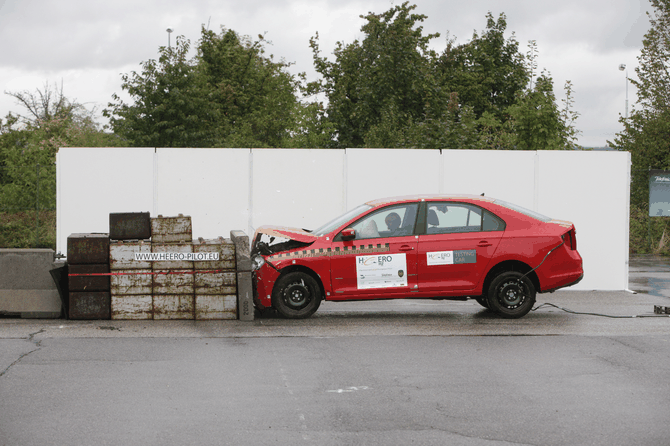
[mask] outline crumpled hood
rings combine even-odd
[[[256,231],[257,234],[265,234],[272,237],[279,237],[286,238],[304,243],[313,243],[318,237],[302,229],[280,226],[274,226],[266,225],[259,227]]]
[[[252,256],[259,252],[264,255],[268,255],[299,248],[303,248],[312,244],[318,237],[302,229],[279,226],[261,226],[256,231],[251,249]]]

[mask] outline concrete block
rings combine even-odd
[[[114,272],[118,274],[111,276],[110,282],[112,295],[152,295],[153,277],[151,269],[139,269],[137,270],[118,270]]]
[[[236,267],[237,271],[251,271],[250,247],[249,242],[249,238],[242,230],[233,230],[230,234],[235,247],[236,255]]]
[[[237,319],[237,297],[234,295],[199,295],[195,294],[195,320],[214,320]]]
[[[159,295],[153,294],[153,316],[154,320],[176,319],[177,320],[192,320],[195,318],[194,309],[194,295]]]
[[[111,270],[150,269],[152,265],[150,261],[135,260],[135,254],[147,254],[151,253],[151,243],[143,240],[137,241],[119,241],[110,244],[109,262]]]
[[[21,316],[23,318],[59,318],[61,315],[62,302],[58,290],[54,288],[53,290],[14,290],[0,289],[0,314],[13,315]]]
[[[111,319],[116,320],[149,320],[153,319],[153,299],[151,294],[143,295],[115,295],[111,294]]]
[[[62,265],[54,262],[54,251],[50,249],[0,249],[0,314],[19,315],[24,318],[57,318],[61,316],[62,303],[57,286],[49,271]]]
[[[33,289],[44,290],[56,289],[55,283],[49,273],[51,269],[55,268],[54,263],[54,251],[50,249],[0,249],[0,289],[13,290],[29,290]]]
[[[68,264],[100,264],[109,263],[109,234],[104,233],[86,233],[84,234],[71,234],[67,239],[67,258]]]
[[[109,273],[109,264],[89,264],[87,265],[68,265],[68,272],[69,276],[68,291],[110,291],[110,279],[109,275],[101,275]]]
[[[107,320],[111,318],[111,297],[110,292],[69,292],[69,318],[74,319],[89,320],[100,319]]]
[[[253,293],[252,282],[252,274],[249,270],[248,272],[237,272],[237,287],[238,309],[239,319],[245,321],[254,321],[254,315]]]
[[[137,212],[133,213],[109,213],[110,238],[114,240],[143,239],[149,239],[151,236],[151,224],[149,212]]]

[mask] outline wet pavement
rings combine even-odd
[[[670,298],[670,258],[659,256],[638,256],[630,258],[629,273],[629,289],[637,292],[666,297]]]

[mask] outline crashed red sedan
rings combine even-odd
[[[500,200],[482,196],[421,195],[374,200],[361,205],[315,230],[298,229],[276,226],[261,226],[255,233],[251,251],[254,274],[254,303],[259,310],[273,308],[286,318],[307,318],[317,310],[322,300],[337,301],[407,298],[464,300],[470,298],[504,318],[519,318],[528,313],[535,303],[536,293],[544,293],[575,284],[583,278],[582,259],[577,250],[575,228],[572,223],[553,219]]]

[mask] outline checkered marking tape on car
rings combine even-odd
[[[369,244],[370,245],[349,246],[345,246],[342,248],[336,247],[334,250],[330,248],[325,248],[297,251],[286,253],[280,253],[269,257],[268,260],[272,262],[290,259],[309,258],[325,256],[333,256],[355,254],[366,254],[384,252],[390,252],[390,244],[375,244],[377,245]]]

